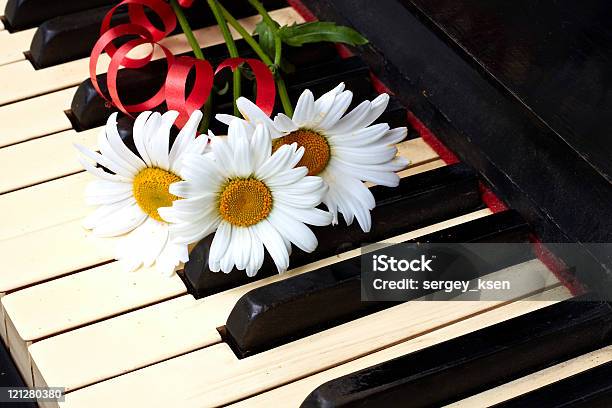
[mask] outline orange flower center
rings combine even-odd
[[[161,222],[165,222],[158,213],[159,207],[170,207],[175,200],[180,198],[169,192],[169,185],[175,182],[181,181],[181,178],[173,173],[159,168],[145,168],[136,175],[133,182],[133,194],[137,203],[144,212],[156,220]]]
[[[325,137],[314,131],[306,129],[299,129],[283,137],[273,140],[273,152],[277,150],[281,145],[296,143],[300,146],[304,147],[305,151],[303,157],[295,167],[304,166],[308,168],[308,175],[312,176],[318,174],[324,170],[330,159],[331,155],[329,145]]]
[[[235,178],[226,183],[221,193],[219,201],[219,211],[222,218],[235,226],[247,227],[256,224],[267,217],[270,213],[272,209],[273,198],[269,188],[262,181],[252,178]]]

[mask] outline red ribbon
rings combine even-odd
[[[168,109],[178,111],[179,115],[176,121],[177,127],[182,128],[185,124],[191,114],[196,110],[200,109],[206,102],[210,95],[213,85],[213,69],[208,61],[187,57],[178,57],[171,66],[168,73],[165,84],[165,96]],[[195,70],[195,81],[191,93],[186,98],[185,93],[185,88],[188,75],[193,67]]]
[[[276,92],[274,76],[268,67],[260,60],[248,58],[230,58],[225,60],[217,67],[216,74],[226,67],[230,68],[234,71],[243,63],[247,63],[251,68],[255,77],[257,88],[256,104],[266,115],[270,116],[273,111],[275,102]]]
[[[164,1],[158,0],[124,0],[109,11],[105,16],[102,22],[100,33],[102,35],[109,31],[112,17],[114,13],[120,6],[127,5],[131,24],[139,26],[149,33],[146,38],[149,38],[151,43],[158,42],[172,32],[176,27],[176,17],[170,5]],[[163,31],[158,30],[150,21],[144,12],[144,6],[147,6],[158,15],[164,27]],[[111,42],[108,42],[104,49],[108,55],[112,57],[117,49]],[[138,68],[142,66],[137,62],[133,63],[131,58],[127,58],[124,66],[128,68]],[[122,35],[117,35],[114,40]],[[153,56],[149,55],[149,60]]]
[[[172,53],[158,42],[172,32],[176,26],[176,18],[171,7],[162,0],[124,0],[110,10],[103,20],[100,37],[93,48],[89,64],[90,78],[95,89],[104,99],[113,104],[121,111],[130,116],[130,112],[139,112],[153,109],[166,101],[169,110],[177,110],[179,114],[176,124],[179,128],[183,127],[191,114],[205,104],[211,93],[215,75],[227,66],[234,71],[243,63],[249,64],[254,74],[257,86],[256,104],[269,116],[272,112],[274,107],[276,92],[273,74],[263,62],[255,59],[231,58],[222,62],[214,73],[210,63],[190,57],[174,57]],[[121,100],[117,86],[117,77],[120,67],[136,69],[143,67],[152,60],[155,44],[163,51],[168,67],[168,72],[165,83],[151,98],[137,104],[125,105]],[[104,51],[112,58],[107,73],[107,83],[110,99],[102,93],[97,80],[96,69],[99,58]],[[111,17],[118,7],[127,4],[130,23],[110,28]],[[151,51],[144,57],[135,59],[127,57],[131,50],[145,44],[151,44]],[[145,5],[158,15],[165,29],[161,30],[154,27],[144,12]],[[186,95],[186,83],[191,69],[195,69],[195,81],[190,94]],[[111,42],[125,35],[138,36],[118,48]],[[190,7],[194,0],[179,0],[179,4],[184,7]]]

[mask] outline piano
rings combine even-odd
[[[381,121],[410,128],[406,139],[398,144],[399,154],[411,160],[397,189],[369,185],[377,201],[371,233],[364,233],[356,226],[318,227],[319,248],[310,255],[295,249],[289,272],[280,275],[267,263],[253,279],[240,272],[214,274],[205,267],[210,238],[196,244],[184,269],[169,279],[148,268],[125,274],[113,260],[114,240],[94,238],[79,225],[89,210],[81,196],[90,177],[77,162],[73,142],[95,149],[97,132],[113,109],[95,91],[88,77],[88,55],[98,35],[101,19],[118,0],[0,0],[0,338],[0,387],[64,387],[63,401],[38,401],[40,407],[391,407],[531,407],[612,407],[612,253],[606,245],[612,237],[612,141],[606,129],[611,116],[612,8],[606,1],[392,0],[264,0],[274,19],[283,24],[321,19],[354,27],[371,41],[366,47],[305,46],[287,51],[287,59],[300,69],[287,77],[289,93],[294,100],[304,88],[319,94],[342,81],[362,100],[387,90],[393,97]],[[507,300],[488,298],[448,301],[417,298],[402,302],[361,302],[359,257],[362,245],[376,243],[520,243],[533,249],[526,258],[493,253],[495,267],[482,276],[514,282]],[[200,0],[185,12],[206,55],[216,61],[227,57],[220,31]],[[164,63],[158,59],[139,72],[121,71],[118,80],[128,103],[139,100],[164,80]],[[251,32],[259,19],[245,0],[224,2]],[[190,46],[178,31],[163,41],[176,54],[190,54]],[[120,119],[121,136],[130,144],[131,121]],[[220,110],[232,110],[228,96],[220,102]],[[114,16],[114,23],[127,22],[127,12]],[[243,55],[250,53],[240,39],[237,44]],[[36,402],[6,404],[33,407]],[[98,77],[106,75],[101,62]]]

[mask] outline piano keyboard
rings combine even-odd
[[[75,126],[67,115],[79,85],[88,78],[88,58],[78,58],[36,68],[27,56],[38,25],[62,14],[51,5],[44,20],[22,29],[0,31],[0,169],[5,176],[0,179],[0,335],[24,383],[29,387],[64,386],[68,394],[61,407],[155,406],[206,407],[211,406],[268,407],[282,400],[284,406],[318,406],[314,397],[325,385],[377,365],[460,341],[476,331],[490,330],[567,307],[573,295],[541,261],[534,258],[489,272],[488,277],[512,281],[513,292],[509,301],[497,301],[483,292],[483,301],[418,301],[362,307],[354,284],[359,278],[346,268],[361,250],[339,246],[326,255],[317,252],[283,275],[261,272],[255,278],[235,277],[224,286],[185,287],[209,282],[206,276],[162,277],[152,267],[125,274],[113,260],[115,240],[95,238],[79,225],[89,210],[83,199],[84,186],[92,179],[78,163],[73,142],[95,149],[99,126]],[[407,217],[394,229],[380,232],[376,241],[397,242],[448,242],[527,241],[529,226],[512,209],[494,213],[480,199],[477,177],[466,165],[446,163],[426,141],[412,133],[408,139],[398,144],[399,154],[412,162],[409,168],[400,172],[402,209],[418,215],[417,220]],[[532,397],[531,392],[546,392],[546,386],[598,368],[612,360],[610,346],[595,342],[567,348],[583,352],[565,360],[543,359],[540,365],[502,381],[473,384],[473,392],[451,406],[479,406]],[[217,26],[206,26],[194,31],[201,46],[210,50],[223,41]],[[359,99],[369,98],[374,92],[366,72],[351,70]],[[280,25],[304,21],[297,11],[285,5],[271,12]],[[183,36],[177,34],[163,41],[176,54],[191,50]],[[287,318],[289,311],[303,311],[291,318],[291,324],[277,330],[264,319]],[[612,335],[605,311],[600,316],[602,339],[608,342]],[[308,319],[300,315],[335,302],[340,306]],[[269,315],[252,316],[244,306],[256,300]],[[245,15],[240,21],[252,32],[259,18]],[[114,2],[91,0],[85,10],[108,6]],[[332,267],[346,274],[332,281],[327,273]],[[296,76],[292,89],[300,89],[308,80]],[[379,217],[396,217],[393,212],[385,215],[383,198]],[[39,406],[55,408],[59,404],[46,401]],[[306,285],[311,292],[288,291]],[[319,86],[327,86],[326,79],[317,79]],[[361,234],[364,244],[373,235]],[[4,11],[7,1],[0,0],[0,9]],[[108,61],[101,61],[100,75]],[[283,295],[283,305],[275,303]]]

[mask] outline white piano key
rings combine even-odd
[[[11,63],[0,67],[0,87],[3,91],[0,95],[0,105],[9,103],[77,85],[89,76],[89,57],[38,70],[35,70],[29,61],[25,60]],[[223,43],[223,38],[217,26],[212,26],[193,31],[201,48]],[[161,40],[160,44],[166,46],[175,54],[191,51],[190,45],[182,33]],[[294,9],[288,7],[270,12],[271,17],[282,25],[290,24],[304,21]],[[260,19],[258,15],[239,20],[248,32],[253,32]],[[103,53],[99,60],[98,73],[104,73],[110,61],[107,55]],[[160,59],[164,54],[157,48],[154,59]],[[233,30],[234,38],[240,37]]]
[[[286,273],[261,280],[198,300],[187,294],[181,303],[189,311],[184,314],[175,315],[175,303],[165,302],[118,317],[45,339],[32,345],[30,350],[37,373],[36,384],[60,384],[71,389],[78,388],[182,354],[219,342],[217,328],[224,324],[236,301],[249,290],[352,257],[361,255],[358,249],[294,269]],[[476,212],[439,223],[404,234],[391,240],[399,241],[413,238],[489,215],[490,210],[481,210]],[[171,335],[169,340],[161,343],[151,341],[140,333],[154,333],[153,341],[164,334],[158,331],[172,326],[177,330],[197,330],[203,337]],[[39,331],[39,326],[46,323],[29,321],[19,326],[20,332],[29,338],[47,333]],[[80,305],[95,314],[95,304]],[[18,320],[33,318],[21,310],[22,315]],[[114,339],[117,333],[122,333],[122,340]],[[87,359],[88,365],[81,364],[83,358]],[[24,298],[21,303],[26,306],[29,302]],[[15,316],[14,311],[8,311],[8,315]],[[166,317],[173,321],[164,321]]]
[[[0,193],[4,193],[83,171],[83,167],[78,160],[78,152],[74,146],[75,142],[95,150],[98,134],[101,128],[95,128],[81,132],[70,130],[0,149],[0,172],[6,175],[0,179]]]
[[[91,212],[95,208],[85,204],[84,193],[87,183],[96,178],[87,172],[82,172],[9,193],[0,196],[0,241],[74,220],[81,219]]]
[[[32,39],[37,28],[32,28],[26,30],[10,33],[9,31],[5,30],[0,31],[0,65],[3,65],[19,61],[25,60],[25,52],[29,50]]]
[[[364,356],[378,350],[386,348],[449,324],[503,305],[503,301],[486,301],[430,302],[414,301],[405,303],[240,360],[235,356],[227,344],[221,343],[138,370],[67,394],[62,407],[99,407],[118,404],[154,406],[208,407],[228,404]],[[535,266],[530,262],[495,273],[496,279],[525,279],[529,281],[534,268],[545,268],[542,264]],[[533,286],[523,296],[543,288]]]
[[[178,275],[164,276],[152,268],[143,268],[131,273],[123,269],[118,262],[113,262],[54,280],[41,285],[36,285],[5,296],[1,299],[6,318],[12,322],[21,338],[26,341],[38,339],[76,327],[174,297],[185,293],[185,287]]]
[[[477,408],[497,404],[510,399],[543,387],[587,370],[612,361],[612,345],[611,345],[563,362],[545,369],[526,376],[475,395],[468,398],[446,406],[449,408]]]
[[[383,350],[368,355],[355,360],[252,397],[232,405],[231,408],[266,408],[274,405],[275,401],[282,401],[286,406],[297,407],[317,387],[328,381],[372,366],[443,342],[521,315],[529,313],[571,297],[569,291],[562,285],[548,291],[546,298],[554,298],[556,301],[543,301],[539,299],[541,295],[535,295],[524,300],[513,302],[465,320],[450,325]],[[477,406],[481,407],[489,405],[485,403]]]
[[[0,293],[5,293],[79,270],[95,266],[113,259],[115,251],[116,240],[112,238],[99,238],[94,236],[82,227],[80,219],[65,223],[8,239],[0,241],[0,253],[5,254],[0,261]]]
[[[94,129],[84,132],[68,131],[5,148],[0,150],[0,171],[10,171],[16,176],[0,180],[0,189],[9,190],[39,182],[43,183],[0,196],[0,240],[37,230],[81,217],[93,210],[84,203],[84,190],[85,180],[92,179],[84,176],[73,175],[46,182],[42,180],[82,171],[73,142],[79,142],[95,150],[98,130]],[[411,160],[411,166],[399,174],[403,177],[438,167],[444,163],[434,163],[439,157],[421,138],[406,141],[398,144],[399,154]],[[49,152],[53,152],[53,160],[48,159]],[[424,163],[428,166],[421,168]]]
[[[72,125],[64,111],[69,109],[77,87],[73,87],[0,107],[0,121],[3,125],[0,136],[0,147],[22,142],[46,135],[70,129]]]

